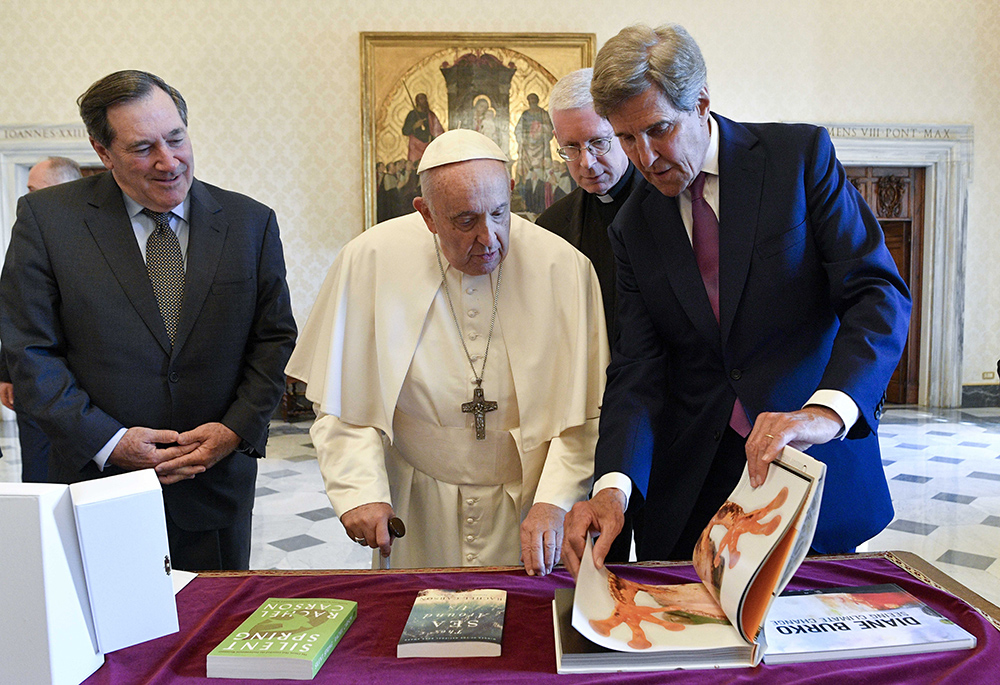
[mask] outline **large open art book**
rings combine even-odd
[[[808,552],[815,529],[826,466],[802,452],[786,446],[780,458],[771,464],[764,485],[752,489],[746,468],[736,488],[704,530],[694,550],[693,564],[702,583],[656,586],[633,582],[594,565],[589,539],[574,590],[557,590],[554,605],[557,668],[560,673],[755,666],[760,662],[766,647],[761,630],[771,603],[785,587]]]

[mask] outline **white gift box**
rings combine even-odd
[[[152,469],[145,469],[115,476],[76,483],[69,486],[75,512],[77,532],[98,645],[101,651],[106,653],[175,632],[179,629],[171,573],[161,485]]]
[[[104,656],[97,646],[70,495],[67,485],[23,483],[0,483],[0,613],[4,618],[4,634],[0,642],[1,681],[12,683],[50,683],[54,685],[78,685],[104,663]]]

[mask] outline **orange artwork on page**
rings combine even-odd
[[[738,549],[739,538],[744,534],[759,535],[769,535],[775,532],[782,520],[780,513],[765,523],[760,522],[782,505],[788,497],[788,487],[783,487],[773,500],[765,506],[748,513],[737,503],[727,501],[713,518],[699,540],[699,544],[712,544],[707,531],[713,526],[718,525],[725,527],[727,531],[720,542],[714,558],[714,566],[722,565],[722,552],[728,549],[728,568],[733,569],[741,558]]]
[[[591,627],[602,636],[609,636],[612,630],[623,623],[631,630],[632,638],[627,644],[634,649],[647,649],[652,646],[642,627],[642,622],[649,622],[671,631],[683,631],[686,624],[713,622],[729,625],[728,619],[703,585],[698,583],[658,586],[636,583],[609,573],[608,586],[615,603],[613,613],[607,619],[590,621]],[[646,592],[657,603],[652,606],[635,603],[638,592]]]

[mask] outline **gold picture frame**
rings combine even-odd
[[[473,128],[496,140],[512,161],[512,175],[516,185],[512,208],[532,219],[541,202],[551,202],[553,194],[564,192],[571,180],[557,154],[547,111],[549,89],[559,78],[576,69],[592,66],[596,50],[596,35],[580,33],[438,33],[362,32],[360,38],[361,64],[361,113],[365,227],[412,209],[405,207],[416,183],[415,165],[428,141],[441,132],[457,127]]]

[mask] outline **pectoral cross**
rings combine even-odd
[[[498,407],[497,402],[485,400],[483,391],[478,384],[474,391],[474,396],[473,400],[462,404],[462,413],[471,413],[475,416],[476,440],[486,440],[486,432],[485,416],[487,412],[495,411]]]

